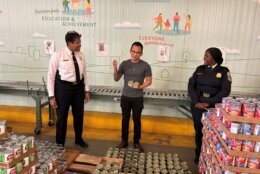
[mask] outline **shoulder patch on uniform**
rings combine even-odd
[[[231,73],[229,72],[227,72],[227,77],[229,81],[232,81]]]
[[[222,74],[221,73],[217,73],[216,76],[217,78],[221,78],[222,76]]]

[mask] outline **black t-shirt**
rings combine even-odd
[[[143,90],[130,88],[128,85],[129,80],[130,81],[139,82],[140,85],[142,85],[144,81],[145,78],[148,77],[152,76],[152,73],[150,65],[146,62],[142,60],[139,60],[141,61],[135,63],[131,62],[131,59],[124,61],[120,64],[118,71],[119,74],[123,74],[124,76],[124,84],[123,91],[122,95],[129,97],[142,97],[143,95]]]

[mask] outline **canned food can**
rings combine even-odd
[[[19,142],[21,144],[22,152],[22,153],[26,153],[28,150],[28,142],[25,140],[23,140]]]
[[[24,135],[20,135],[19,137],[18,135],[18,139],[22,140],[26,139],[26,136]]]
[[[13,140],[17,140],[18,139],[18,135],[14,134],[8,137]]]
[[[240,116],[241,114],[241,103],[237,102],[231,102],[228,106],[228,114],[235,116]]]
[[[51,171],[53,168],[53,164],[51,160],[47,160],[46,163],[48,166],[48,171]]]
[[[3,162],[12,162],[14,159],[14,151],[12,150],[5,150],[2,152],[3,156]]]
[[[259,169],[259,159],[255,158],[249,158],[247,163],[247,167],[250,168]]]
[[[30,136],[25,139],[28,141],[28,148],[29,150],[33,148],[34,148],[34,146],[35,140],[33,136]]]
[[[0,122],[0,134],[4,134],[6,131],[6,124],[5,124],[2,122]]]
[[[240,157],[239,156],[235,157],[235,161],[234,159],[235,163],[234,166],[239,167],[246,167],[246,163],[247,159],[246,157]]]
[[[221,113],[222,105],[221,103],[217,103],[216,102],[214,111],[218,118],[220,118]]]
[[[224,118],[223,117],[223,122],[222,120],[223,124],[227,127],[226,128],[230,130],[231,126],[231,122]]]
[[[241,124],[240,123],[232,122],[231,123],[230,132],[235,134],[239,134],[241,131]]]
[[[16,169],[17,168],[14,167],[6,169],[6,172],[4,173],[9,174],[16,174]]]
[[[253,125],[250,123],[243,123],[242,128],[242,134],[249,135],[251,135],[253,131]]]
[[[23,166],[26,167],[29,165],[29,157],[25,157],[23,160]]]
[[[233,100],[233,98],[231,97],[223,97],[222,100],[222,107],[225,111],[227,109],[227,105],[229,101]]]
[[[233,150],[237,151],[241,151],[242,145],[242,140],[234,139],[231,140],[231,144],[230,148]]]
[[[260,124],[255,124],[254,129],[254,130],[253,134],[259,136],[260,136]]]
[[[22,162],[18,162],[16,165],[16,172],[19,173],[23,170],[23,163]]]
[[[34,161],[35,159],[35,155],[36,157],[35,153],[31,153],[30,155],[29,153],[29,161],[30,163]]]
[[[34,165],[30,168],[29,173],[30,174],[35,174],[36,172],[36,166]]]
[[[234,157],[231,155],[230,155],[226,152],[224,152],[223,155],[223,161],[224,165],[231,166],[233,166]]]
[[[14,153],[14,158],[17,158],[21,156],[22,154],[22,150],[20,145],[15,145],[11,147],[13,149]]]
[[[260,102],[258,102],[257,105],[255,115],[256,118],[260,118]]]
[[[243,142],[242,151],[247,152],[253,152],[255,143],[256,142],[252,141],[244,140]]]
[[[258,152],[259,154],[260,150],[260,142],[256,142],[254,149],[254,152]]]
[[[254,117],[255,113],[256,107],[254,103],[252,103],[246,102],[248,103],[243,103],[243,107],[242,112],[244,117],[252,117],[250,118]]]

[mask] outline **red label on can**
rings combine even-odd
[[[245,157],[236,157],[235,160],[235,165],[233,166],[240,167],[246,167],[246,162],[247,158]]]
[[[259,159],[253,158],[249,158],[247,165],[248,169],[249,168],[259,169]]]
[[[246,117],[254,117],[256,108],[255,105],[256,104],[250,103],[244,103],[243,106],[242,113],[243,111],[243,116]]]

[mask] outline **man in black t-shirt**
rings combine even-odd
[[[130,51],[131,59],[126,60],[121,63],[118,70],[117,67],[117,61],[113,60],[114,74],[114,80],[117,81],[124,75],[124,83],[123,92],[121,98],[122,119],[122,142],[116,147],[120,148],[124,148],[128,147],[128,141],[129,121],[132,110],[132,115],[134,123],[134,148],[139,149],[140,152],[144,152],[144,151],[140,143],[141,135],[141,115],[143,108],[143,89],[152,84],[152,74],[150,65],[146,62],[140,59],[142,55],[143,51],[143,45],[139,42],[134,42],[131,47]]]

